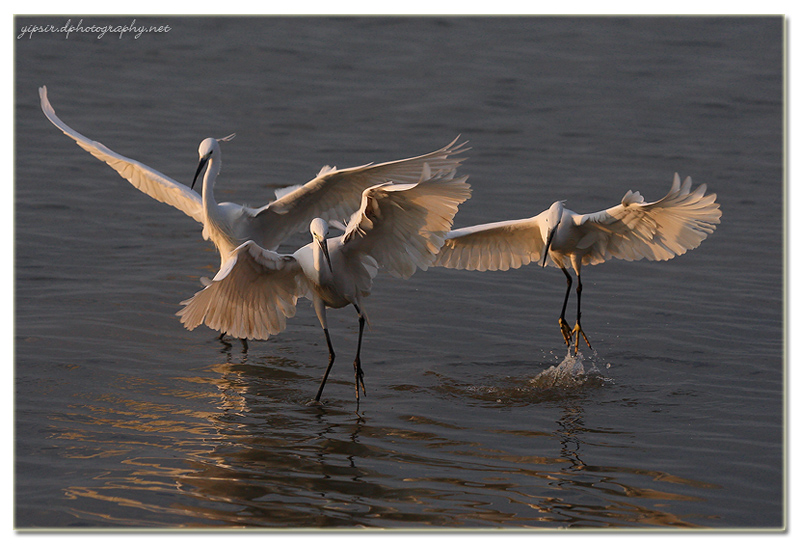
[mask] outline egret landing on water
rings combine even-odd
[[[425,164],[435,172],[453,172],[465,158],[457,155],[466,150],[463,143],[456,145],[457,138],[444,148],[421,156],[378,164],[370,164],[340,170],[334,167],[325,166],[314,179],[302,185],[276,191],[277,200],[259,208],[253,208],[229,202],[216,203],[213,188],[221,167],[221,152],[219,143],[230,140],[234,135],[219,139],[209,138],[202,141],[199,147],[200,162],[191,188],[139,162],[123,156],[73,130],[58,118],[48,99],[46,86],[39,90],[42,110],[50,121],[85,150],[114,169],[135,187],[158,201],[166,203],[182,211],[203,225],[203,238],[213,242],[220,253],[222,268],[232,251],[246,241],[251,240],[263,248],[274,250],[291,234],[304,230],[315,217],[340,221],[350,216],[358,207],[364,190],[377,184],[389,182],[413,183],[419,180]],[[194,183],[205,166],[201,195],[193,190]]]
[[[329,353],[329,362],[315,398],[318,402],[335,359],[326,317],[326,308],[339,308],[352,304],[358,315],[359,329],[358,344],[354,363],[356,400],[359,401],[359,386],[365,392],[360,357],[363,330],[367,318],[362,301],[371,291],[373,280],[380,266],[396,277],[407,279],[419,268],[425,270],[431,264],[442,245],[460,204],[470,197],[470,191],[466,176],[454,178],[454,171],[438,172],[432,176],[426,168],[417,184],[383,184],[364,190],[359,210],[354,213],[343,235],[328,239],[328,222],[319,218],[312,220],[310,227],[313,241],[290,255],[282,255],[262,248],[250,240],[238,247],[208,286],[183,303],[185,307],[178,312],[184,325],[190,330],[204,323],[210,328],[242,338],[265,339],[282,331],[286,325],[286,318],[294,315],[298,298],[304,296],[311,299],[325,336]]]
[[[473,270],[507,270],[538,261],[543,266],[550,265],[559,267],[567,278],[567,287],[559,320],[560,329],[567,345],[574,339],[576,354],[580,337],[592,348],[581,326],[581,266],[601,263],[613,258],[631,261],[645,259],[658,261],[670,259],[698,246],[716,227],[720,221],[721,213],[714,194],[705,195],[705,183],[691,192],[691,177],[682,182],[676,172],[670,192],[657,202],[647,203],[639,193],[628,191],[619,205],[592,214],[578,214],[564,207],[564,201],[557,201],[547,210],[532,218],[499,222],[452,230],[433,264],[450,268]],[[567,266],[572,267],[577,276],[577,314],[575,327],[571,329],[564,318],[572,282]]]

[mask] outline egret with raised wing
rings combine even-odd
[[[352,216],[343,235],[328,238],[328,222],[318,217],[309,224],[313,241],[290,255],[282,255],[262,248],[250,240],[238,247],[208,286],[194,295],[178,313],[185,326],[190,330],[204,323],[212,329],[242,338],[265,339],[282,331],[286,325],[286,318],[294,316],[298,297],[304,296],[311,299],[325,336],[329,353],[329,362],[315,398],[319,400],[335,359],[326,317],[326,309],[353,305],[358,315],[359,333],[354,364],[356,399],[359,400],[359,385],[365,393],[360,357],[363,330],[367,317],[362,300],[371,292],[372,282],[380,267],[399,278],[408,279],[418,268],[427,269],[444,242],[458,208],[471,195],[466,176],[455,178],[453,171],[431,173],[424,167],[420,182],[413,184],[382,184],[363,191],[360,208]]]
[[[566,276],[567,286],[558,325],[568,346],[574,340],[576,354],[580,337],[592,348],[581,326],[581,266],[601,263],[613,258],[631,261],[645,259],[657,261],[668,260],[698,246],[719,225],[721,214],[715,194],[705,194],[706,185],[702,184],[693,191],[689,176],[682,184],[676,172],[670,192],[660,200],[648,204],[638,192],[628,191],[619,205],[592,214],[578,214],[564,207],[564,201],[557,201],[547,210],[532,218],[499,222],[451,230],[434,264],[450,268],[473,270],[507,270],[538,261],[541,266],[558,266]],[[577,276],[577,314],[574,329],[564,319],[572,284],[569,265]]]
[[[221,152],[219,143],[229,141],[234,135],[219,139],[207,138],[199,146],[200,161],[191,188],[178,182],[148,166],[123,156],[73,130],[58,117],[48,99],[47,90],[43,85],[39,90],[42,111],[50,121],[85,150],[110,166],[137,188],[158,201],[166,203],[180,210],[203,225],[203,238],[212,241],[218,249],[223,267],[232,250],[250,239],[263,248],[275,250],[291,234],[304,230],[315,217],[340,221],[350,216],[358,208],[363,190],[385,182],[413,183],[419,180],[425,164],[434,172],[453,173],[465,157],[458,155],[466,150],[463,143],[456,145],[457,138],[447,146],[428,154],[401,160],[342,169],[325,166],[314,179],[302,185],[276,191],[277,199],[263,207],[253,208],[229,202],[216,203],[213,188],[221,167]],[[202,186],[202,196],[193,190],[194,184],[205,167]]]

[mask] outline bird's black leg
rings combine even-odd
[[[561,268],[566,277],[567,283],[567,287],[559,320],[560,328],[566,344],[569,346],[571,339],[572,331],[565,318],[565,314],[570,293],[572,284],[572,278],[566,268]]]
[[[226,334],[225,333],[221,333],[218,338],[218,340],[224,347],[223,346],[223,351],[228,351],[232,348],[232,344],[225,339]]]
[[[218,338],[218,342],[219,341],[225,344],[226,348],[230,348],[231,344],[225,340],[226,333],[222,332]],[[249,346],[248,342],[246,338],[241,338],[242,348],[242,352],[245,353],[249,350]]]
[[[363,378],[364,374],[361,366],[360,355],[365,319],[358,306],[355,307],[359,315],[359,332],[356,357],[354,361],[355,383],[355,391],[357,403],[359,400],[359,384],[365,396],[366,394]]]
[[[572,332],[575,337],[575,349],[576,355],[578,351],[579,335],[582,336],[589,349],[591,349],[591,345],[582,329],[580,321],[581,315],[581,301],[582,285],[580,273],[577,273],[577,284],[576,288],[577,300],[577,307],[576,324]]]
[[[335,352],[334,352],[329,333],[327,327],[322,330],[324,331],[329,351],[329,363],[327,367],[314,401],[319,401],[321,397],[325,384],[332,367],[334,363],[335,357]]]

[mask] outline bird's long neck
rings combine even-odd
[[[221,161],[214,159],[210,159],[205,172],[203,180],[202,195],[203,207],[207,216],[211,216],[217,212],[217,205],[213,193],[215,181],[221,169]]]
[[[323,286],[331,285],[333,276],[332,275],[331,267],[319,243],[314,243],[312,250],[314,269],[312,280],[318,285]],[[321,243],[326,244],[329,242],[325,238]]]
[[[204,238],[212,241],[220,252],[222,264],[224,264],[229,254],[239,243],[231,231],[231,225],[214,198],[214,185],[221,167],[221,161],[212,159],[208,163],[203,179],[202,194],[202,203],[205,217],[203,233]]]

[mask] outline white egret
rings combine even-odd
[[[464,142],[456,146],[457,138],[447,146],[425,155],[378,164],[370,164],[343,169],[325,166],[314,179],[302,185],[276,191],[277,200],[257,209],[228,202],[216,203],[213,193],[214,184],[221,168],[221,154],[219,142],[230,140],[234,135],[219,139],[209,138],[202,141],[199,147],[200,162],[191,188],[139,162],[123,156],[73,130],[58,118],[47,97],[47,90],[44,86],[39,89],[42,110],[50,121],[85,150],[110,166],[137,188],[158,201],[166,203],[182,211],[203,225],[203,238],[212,241],[218,249],[223,267],[231,251],[247,240],[252,240],[262,247],[274,250],[289,236],[306,228],[312,218],[321,217],[327,220],[344,220],[358,208],[363,190],[378,184],[388,182],[412,183],[419,180],[425,163],[435,172],[453,172],[466,157],[456,156],[465,151]],[[202,196],[193,190],[194,183],[206,165],[202,188]]]
[[[457,269],[478,270],[507,270],[538,261],[543,266],[550,265],[559,267],[567,277],[567,287],[559,320],[562,336],[569,347],[573,336],[577,353],[579,336],[592,348],[581,326],[581,266],[601,263],[613,258],[631,261],[645,259],[658,261],[670,259],[698,246],[720,223],[721,212],[714,193],[705,195],[706,185],[702,184],[692,191],[690,176],[682,184],[677,172],[670,190],[664,198],[652,203],[645,202],[639,192],[628,191],[619,205],[592,214],[579,214],[564,208],[564,201],[557,201],[547,210],[536,216],[526,219],[497,222],[452,230],[433,265]],[[577,314],[575,327],[571,329],[564,318],[572,282],[567,266],[572,267],[577,276]]]
[[[419,182],[414,184],[382,184],[363,191],[360,209],[354,213],[343,235],[328,239],[328,223],[320,218],[313,219],[310,226],[313,241],[290,255],[283,255],[261,248],[251,240],[239,246],[209,285],[181,304],[186,305],[177,313],[190,331],[204,322],[210,328],[242,338],[265,339],[282,331],[286,325],[286,318],[294,316],[297,299],[302,296],[311,299],[326,338],[329,354],[329,362],[315,399],[319,400],[335,358],[327,323],[326,308],[340,308],[352,304],[358,314],[359,328],[358,345],[354,362],[356,399],[359,400],[359,387],[365,392],[360,359],[362,335],[367,316],[361,299],[371,293],[372,282],[380,266],[398,278],[408,279],[418,268],[427,269],[442,245],[459,205],[471,196],[466,176],[455,178],[453,171],[432,174],[425,169]]]

